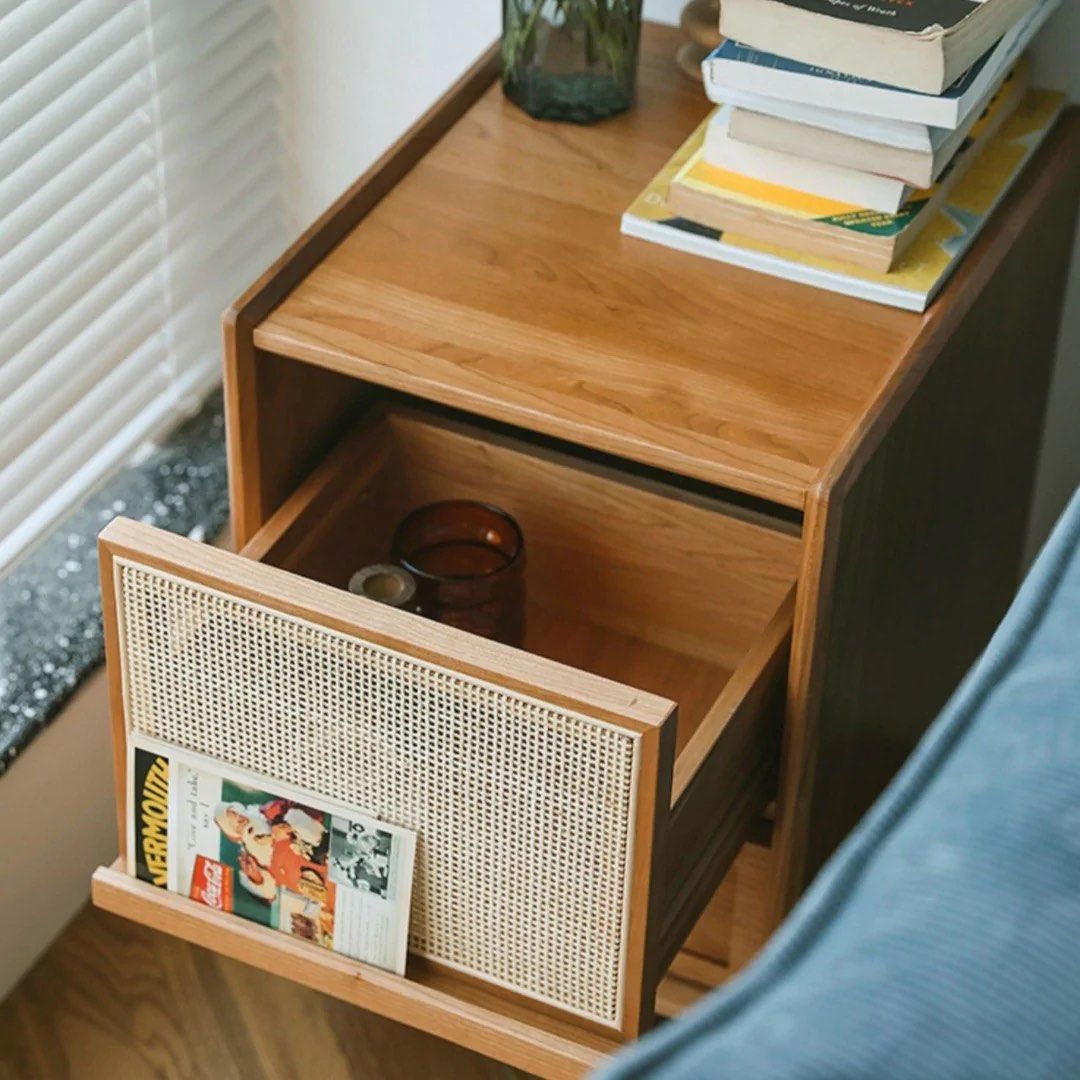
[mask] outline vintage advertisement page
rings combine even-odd
[[[396,973],[404,974],[416,839],[415,833],[374,819],[360,811],[335,805],[318,797],[141,736],[130,737],[129,870],[136,877],[222,911],[226,911]]]

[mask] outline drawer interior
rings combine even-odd
[[[236,556],[120,519],[102,533],[102,575],[121,823],[128,821],[125,742],[136,732],[309,790],[417,830],[419,841],[407,977],[368,985],[365,966],[331,956],[298,967],[279,936],[206,914],[198,905],[107,872],[94,893],[100,904],[140,919],[437,1032],[470,1001],[476,1007],[464,1021],[482,1049],[495,1025],[520,1024],[523,1048],[555,1016],[559,1033],[580,1030],[556,1051],[566,1061],[636,1034],[649,1023],[658,985],[772,795],[799,538],[710,496],[505,431],[393,400],[373,403]],[[515,514],[526,537],[527,632],[523,650],[509,649],[348,594],[344,587],[357,567],[387,559],[394,526],[415,505],[452,497],[482,498]]]
[[[668,698],[679,705],[676,752],[684,748],[795,582],[799,543],[789,529],[770,527],[713,498],[641,477],[593,461],[413,406],[383,403],[372,406],[340,443],[246,545],[241,555],[344,589],[353,571],[367,564],[388,561],[393,529],[408,510],[441,499],[472,498],[501,506],[517,518],[526,539],[526,651]]]

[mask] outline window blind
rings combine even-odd
[[[276,25],[268,0],[0,0],[0,571],[142,443],[189,411],[220,374],[220,311],[284,245]]]

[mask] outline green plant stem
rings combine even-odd
[[[527,17],[524,15],[521,4],[526,0],[511,0],[515,10],[514,23],[514,31],[508,44],[504,39],[503,48],[504,61],[515,73],[531,46],[539,19],[544,7],[544,0],[535,1]],[[560,6],[562,0],[556,0]],[[522,19],[526,25],[521,26]]]
[[[524,79],[524,69],[535,62],[536,39],[544,19],[553,26],[560,25],[565,29],[559,31],[579,40],[583,53],[582,60],[586,71],[602,64],[617,84],[632,85],[637,61],[637,43],[640,32],[641,0],[505,0],[504,10],[505,20],[502,51],[505,79],[508,85]]]

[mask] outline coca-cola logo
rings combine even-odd
[[[196,857],[190,897],[207,906],[220,911],[232,911],[232,868],[201,855]]]
[[[204,903],[221,910],[223,902],[223,867],[218,864],[211,864],[206,868],[203,892]]]

